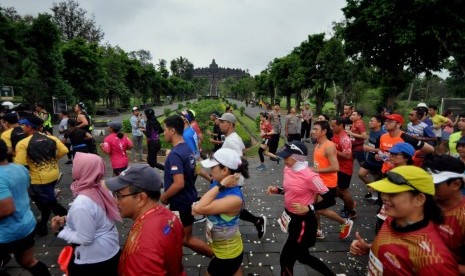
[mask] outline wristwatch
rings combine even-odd
[[[219,181],[217,185],[219,188],[219,192],[221,192],[225,190],[226,188],[226,186],[222,185]]]

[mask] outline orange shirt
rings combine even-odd
[[[317,169],[326,168],[330,166],[330,162],[325,153],[327,147],[334,143],[329,140],[322,144],[318,144],[315,148],[313,157],[314,163],[314,168]],[[320,177],[323,181],[324,184],[329,188],[333,188],[337,187],[337,172],[319,172]]]

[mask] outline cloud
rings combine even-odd
[[[127,52],[142,49],[149,50],[152,54],[155,63],[162,58],[168,61],[180,56],[186,57],[197,67],[206,67],[215,59],[219,66],[246,69],[253,74],[257,74],[266,68],[267,64],[275,58],[284,56],[312,34],[330,31],[332,22],[343,20],[341,9],[345,4],[344,0],[206,0],[142,0],[138,1],[118,0],[109,1],[95,0],[79,0],[80,6],[95,16],[96,23],[101,26],[105,34],[104,40],[113,45],[118,45]],[[55,1],[45,0],[40,1],[32,0],[3,0],[0,5],[4,7],[14,6],[20,14],[35,14],[49,11]]]

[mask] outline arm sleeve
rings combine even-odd
[[[407,133],[402,133],[401,136],[402,139],[407,143],[411,144],[414,148],[415,150],[419,150],[424,147],[424,142],[417,139],[413,137],[406,134]]]
[[[335,199],[329,191],[323,194],[320,194],[323,200],[314,204],[313,204],[315,211],[318,210],[320,210],[328,208],[332,206],[336,203]]]

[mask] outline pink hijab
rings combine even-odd
[[[114,221],[122,221],[115,201],[108,190],[101,186],[101,182],[105,173],[105,164],[103,159],[97,155],[77,152],[74,158],[72,173],[74,181],[71,185],[71,189],[74,197],[81,195],[87,196],[105,210],[107,216]]]

